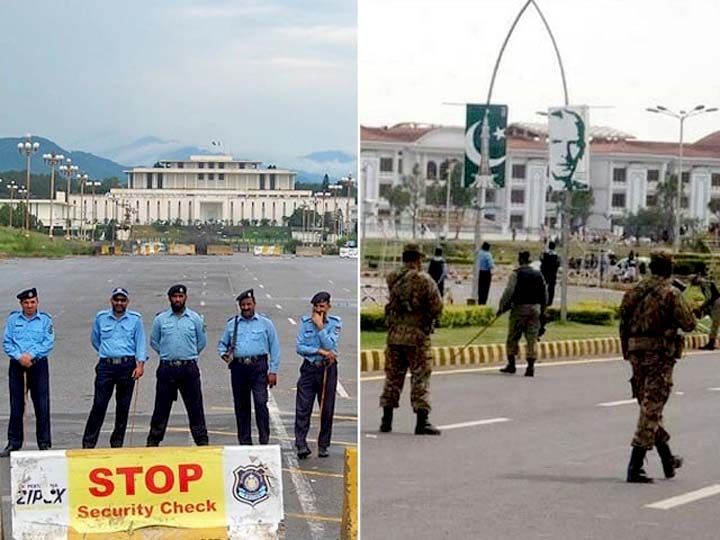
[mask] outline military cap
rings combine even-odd
[[[239,302],[246,298],[250,298],[254,300],[255,299],[254,295],[254,291],[252,288],[242,292],[236,297],[236,301]]]
[[[419,256],[424,256],[424,254],[421,249],[420,246],[416,243],[409,243],[404,246],[403,250],[403,254],[408,253],[415,253],[421,255]]]
[[[21,301],[28,299],[36,298],[37,296],[37,292],[36,288],[32,288],[24,290],[17,295],[17,298]]]
[[[329,302],[331,297],[330,293],[324,291],[316,293],[311,300],[311,304],[315,305],[319,303],[325,302]]]
[[[129,296],[128,291],[124,288],[120,287],[116,287],[112,292],[111,297],[120,296],[124,296],[125,298],[129,298]]]
[[[187,294],[187,287],[181,284],[176,284],[178,285],[173,285],[168,291],[168,296],[172,296],[172,295],[180,293],[181,294]]]
[[[658,250],[653,250],[650,254],[651,263],[655,262],[656,263],[672,264],[672,260],[673,256],[671,251],[666,249],[656,249]]]

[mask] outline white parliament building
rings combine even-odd
[[[361,194],[363,202],[363,216],[369,229],[381,227],[390,221],[391,211],[385,196],[392,187],[402,183],[402,176],[409,173],[417,162],[427,186],[437,182],[444,183],[449,160],[462,162],[464,155],[465,131],[463,127],[403,123],[390,127],[361,127]],[[588,228],[609,231],[624,214],[657,205],[656,185],[669,173],[675,173],[678,162],[679,144],[637,140],[631,135],[611,128],[590,127],[590,185],[593,191],[595,204],[588,222]],[[547,125],[533,123],[511,123],[506,130],[507,141],[506,182],[503,189],[487,189],[482,203],[484,228],[505,233],[512,228],[532,232],[557,225],[556,203],[551,202],[548,175]],[[683,190],[682,207],[687,214],[706,226],[714,219],[707,206],[712,197],[720,199],[720,131],[683,145]],[[465,227],[474,225],[474,214],[467,212]]]
[[[192,156],[187,160],[160,161],[152,167],[137,167],[127,171],[127,187],[111,189],[110,193],[93,195],[91,189],[86,187],[84,194],[72,193],[66,203],[66,194],[59,191],[53,204],[53,223],[55,227],[64,227],[70,217],[73,230],[77,230],[82,219],[87,230],[89,225],[110,220],[122,221],[128,214],[135,224],[151,224],[157,220],[188,223],[221,222],[232,225],[247,221],[253,224],[283,225],[297,208],[309,208],[319,213],[332,212],[341,215],[345,226],[352,226],[351,221],[357,219],[357,206],[354,198],[337,196],[337,192],[315,193],[309,190],[295,190],[296,172],[270,167],[263,168],[260,161],[235,160],[227,155]],[[50,221],[50,200],[30,200],[30,209],[45,225]],[[60,177],[57,187],[62,187],[66,181]],[[0,204],[10,204],[6,198]]]

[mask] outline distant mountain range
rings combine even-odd
[[[160,160],[186,160],[192,155],[206,155],[221,154],[229,150],[219,147],[214,151],[186,145],[174,140],[165,140],[152,136],[142,137],[131,143],[100,150],[105,157],[100,157],[90,152],[66,150],[51,140],[36,135],[32,141],[40,143],[40,150],[32,157],[31,172],[41,174],[50,174],[50,167],[44,164],[42,155],[46,153],[60,153],[72,159],[73,163],[92,178],[101,179],[117,177],[123,184],[126,180],[125,170],[138,166],[150,166]],[[234,156],[241,159],[255,159],[297,172],[297,182],[320,183],[326,173],[334,180],[351,172],[355,177],[356,157],[340,151],[330,150],[314,152],[300,157],[284,156]],[[18,153],[17,146],[18,142],[24,142],[25,138],[0,138],[0,171],[25,170],[26,158]]]

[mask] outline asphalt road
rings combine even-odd
[[[432,385],[433,423],[445,429],[440,437],[412,435],[414,420],[409,403],[409,379],[391,433],[379,434],[381,375],[361,378],[362,540],[466,538],[485,540],[624,540],[717,539],[720,528],[720,466],[717,460],[720,437],[717,418],[720,407],[720,353],[693,353],[675,369],[675,388],[664,413],[673,451],[685,457],[685,464],[674,480],[664,480],[658,454],[649,452],[646,470],[657,480],[651,485],[631,485],[624,482],[638,407],[629,397],[629,366],[620,359],[555,365],[539,364],[535,379],[499,374],[496,367],[433,374]],[[664,508],[648,507],[655,503]]]
[[[357,261],[334,258],[259,258],[248,254],[229,257],[123,257],[9,260],[0,261],[0,317],[4,322],[9,312],[19,308],[15,296],[21,289],[37,286],[41,309],[53,314],[57,343],[50,360],[53,448],[78,448],[92,400],[96,355],[89,342],[91,325],[97,310],[108,308],[111,289],[121,285],[130,291],[130,308],[142,313],[148,335],[154,314],[168,308],[167,289],[174,283],[184,283],[188,288],[188,306],[204,315],[208,333],[208,346],[200,358],[205,409],[211,444],[224,445],[237,444],[228,368],[217,356],[216,347],[227,319],[235,313],[234,297],[241,291],[253,286],[257,300],[257,311],[270,317],[276,325],[283,351],[278,386],[271,391],[271,444],[282,444],[287,538],[326,540],[339,538],[343,493],[344,449],[357,444]],[[317,459],[315,443],[319,420],[314,416],[309,438],[314,453],[311,458],[298,464],[293,444],[294,428],[295,390],[300,362],[294,348],[299,318],[310,310],[309,300],[317,290],[328,290],[332,295],[333,312],[345,321],[340,343],[339,382],[331,454],[328,459]],[[153,406],[157,357],[154,352],[139,386],[134,429],[132,419],[126,437],[126,446],[144,446]],[[192,446],[184,407],[179,400],[174,406],[163,446]],[[4,528],[9,532],[9,459],[1,460]],[[35,449],[34,418],[31,405],[26,420],[26,449]],[[107,447],[113,420],[114,402],[110,406],[99,445]],[[0,430],[8,424],[9,401],[0,398]],[[0,388],[7,388],[7,369],[0,370]]]

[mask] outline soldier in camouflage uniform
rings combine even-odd
[[[674,364],[682,352],[682,336],[678,336],[678,329],[688,332],[695,328],[696,320],[680,289],[670,279],[672,268],[672,255],[667,251],[656,251],[651,254],[650,270],[652,274],[624,294],[620,309],[620,336],[624,358],[630,362],[632,367],[632,391],[640,406],[638,423],[632,442],[632,451],[627,473],[627,482],[648,483],[652,482],[643,469],[646,452],[655,446],[661,459],[665,478],[675,477],[675,469],[682,465],[682,458],[673,455],[668,444],[670,436],[663,426],[663,409],[673,385],[672,378]]]
[[[385,368],[385,383],[380,402],[383,412],[380,430],[384,432],[390,432],[392,428],[393,410],[399,406],[399,400],[408,367],[411,372],[411,401],[413,409],[417,416],[415,435],[439,435],[440,431],[429,422],[428,418],[431,407],[429,401],[429,383],[432,367],[430,335],[434,324],[442,310],[442,302],[437,285],[429,275],[421,270],[423,254],[417,244],[407,244],[402,255],[404,264],[402,268],[391,273],[387,278],[389,293],[389,301],[385,308],[388,327]]]
[[[516,357],[519,351],[519,341],[524,333],[527,344],[527,365],[525,376],[534,377],[534,364],[537,357],[536,346],[541,327],[541,319],[544,318],[547,301],[547,286],[541,273],[530,266],[530,255],[528,251],[523,251],[518,254],[519,267],[513,271],[503,294],[501,298],[497,315],[502,315],[505,311],[510,310],[510,316],[506,348],[508,363],[500,372],[514,374],[516,370]]]
[[[705,350],[714,350],[716,342],[718,331],[720,327],[720,292],[713,281],[698,273],[692,280],[692,284],[700,288],[705,300],[703,304],[694,311],[695,316],[700,318],[708,314],[711,318],[711,326],[708,336],[709,338],[708,343],[699,348]]]

